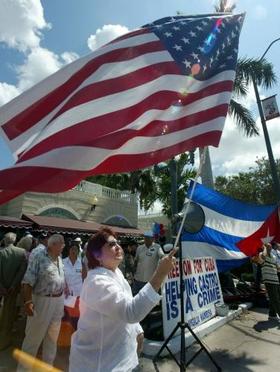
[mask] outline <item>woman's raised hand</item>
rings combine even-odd
[[[157,292],[160,288],[165,278],[172,269],[174,268],[176,260],[174,256],[176,252],[176,249],[172,249],[172,251],[161,259],[157,268],[151,280],[150,279],[150,283]]]

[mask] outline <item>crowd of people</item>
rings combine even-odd
[[[69,364],[70,372],[80,371],[82,365],[83,371],[91,371],[94,364],[97,371],[131,371],[136,367],[143,344],[143,330],[140,323],[160,300],[158,292],[166,276],[174,266],[174,250],[169,254],[165,254],[160,245],[155,242],[152,231],[144,232],[144,244],[137,245],[136,241],[123,242],[121,246],[114,231],[104,228],[83,242],[79,237],[65,242],[63,234],[50,235],[43,233],[36,239],[29,233],[17,240],[17,235],[11,232],[6,234],[1,242],[0,257],[0,351],[8,347],[12,344],[11,334],[18,313],[24,313],[26,317],[25,335],[21,348],[26,353],[35,357],[41,348],[42,360],[52,365],[56,356],[57,344],[62,319],[67,319],[72,325],[75,332],[72,337]],[[266,243],[252,261],[254,265],[257,283],[261,280],[265,287],[269,300],[269,319],[280,320],[280,244],[272,244]],[[74,306],[66,305],[65,299],[74,298]],[[26,371],[27,367],[19,363],[17,371]]]
[[[144,243],[138,246],[135,241],[128,241],[121,247],[114,232],[106,227],[83,243],[79,237],[66,243],[62,234],[48,235],[44,232],[37,239],[28,233],[18,241],[15,233],[6,233],[1,243],[0,257],[0,350],[6,349],[12,342],[11,336],[15,320],[22,308],[26,318],[25,336],[21,348],[25,353],[35,357],[41,348],[42,360],[52,365],[56,356],[57,344],[62,318],[68,318],[76,331],[72,338],[70,358],[70,371],[79,371],[82,364],[84,371],[91,371],[93,363],[98,366],[97,370],[111,371],[116,370],[132,370],[137,364],[137,357],[141,351],[143,340],[143,329],[139,323],[161,299],[158,292],[164,279],[174,264],[173,251],[165,256],[160,245],[154,242],[152,231],[144,233]],[[70,312],[64,301],[71,296],[75,299],[75,304]],[[19,364],[18,371],[26,371],[26,366]]]

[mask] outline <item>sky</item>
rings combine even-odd
[[[187,14],[197,14],[212,13],[216,1],[210,0],[64,0],[0,0],[0,106],[6,103],[41,80],[72,61],[87,54],[118,36],[162,17],[176,15],[177,11]],[[237,174],[254,166],[256,159],[267,155],[266,148],[252,87],[244,104],[254,112],[260,131],[260,136],[246,139],[229,117],[226,121],[225,128],[218,148],[210,148],[211,158],[214,176]],[[238,0],[235,13],[247,12],[240,39],[239,57],[260,57],[272,41],[280,36],[280,11],[279,0]],[[266,122],[275,158],[280,158],[280,117]],[[278,80],[280,79],[280,41],[273,45],[266,55],[267,60],[273,64]],[[0,170],[14,164],[9,150],[0,137]],[[260,89],[261,99],[279,93],[280,80],[271,90]]]

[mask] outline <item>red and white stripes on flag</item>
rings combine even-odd
[[[131,171],[149,166],[183,152],[207,145],[218,146],[228,107],[235,73],[234,68],[216,69],[209,78],[197,78],[195,73],[186,73],[170,51],[172,46],[168,47],[153,27],[149,26],[123,36],[88,55],[73,62],[24,93],[0,109],[0,132],[9,146],[16,159],[15,165],[0,172],[1,204],[16,195],[26,191],[47,192],[60,192],[65,191],[76,185],[79,181],[89,175]],[[182,17],[176,17],[169,21],[168,27],[182,23]]]

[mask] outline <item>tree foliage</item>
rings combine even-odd
[[[216,190],[239,200],[259,204],[274,204],[278,201],[274,190],[269,161],[264,158],[256,160],[256,167],[252,168],[252,166],[248,172],[241,172],[237,175],[227,177],[223,176],[216,177],[215,186]],[[278,171],[278,175],[280,175],[280,158],[276,162],[276,166]]]
[[[160,163],[164,165],[164,166],[160,168],[152,167],[128,173],[120,173],[116,174],[92,176],[87,178],[88,181],[109,187],[121,190],[126,190],[138,194],[139,198],[140,208],[147,210],[151,208],[157,200],[163,204],[162,212],[169,217],[171,216],[171,179],[169,171],[169,160],[165,163]],[[188,179],[195,176],[194,170],[190,165],[192,161],[191,156],[186,152],[175,158],[177,166],[177,187],[178,209],[179,211],[181,209],[184,202]]]

